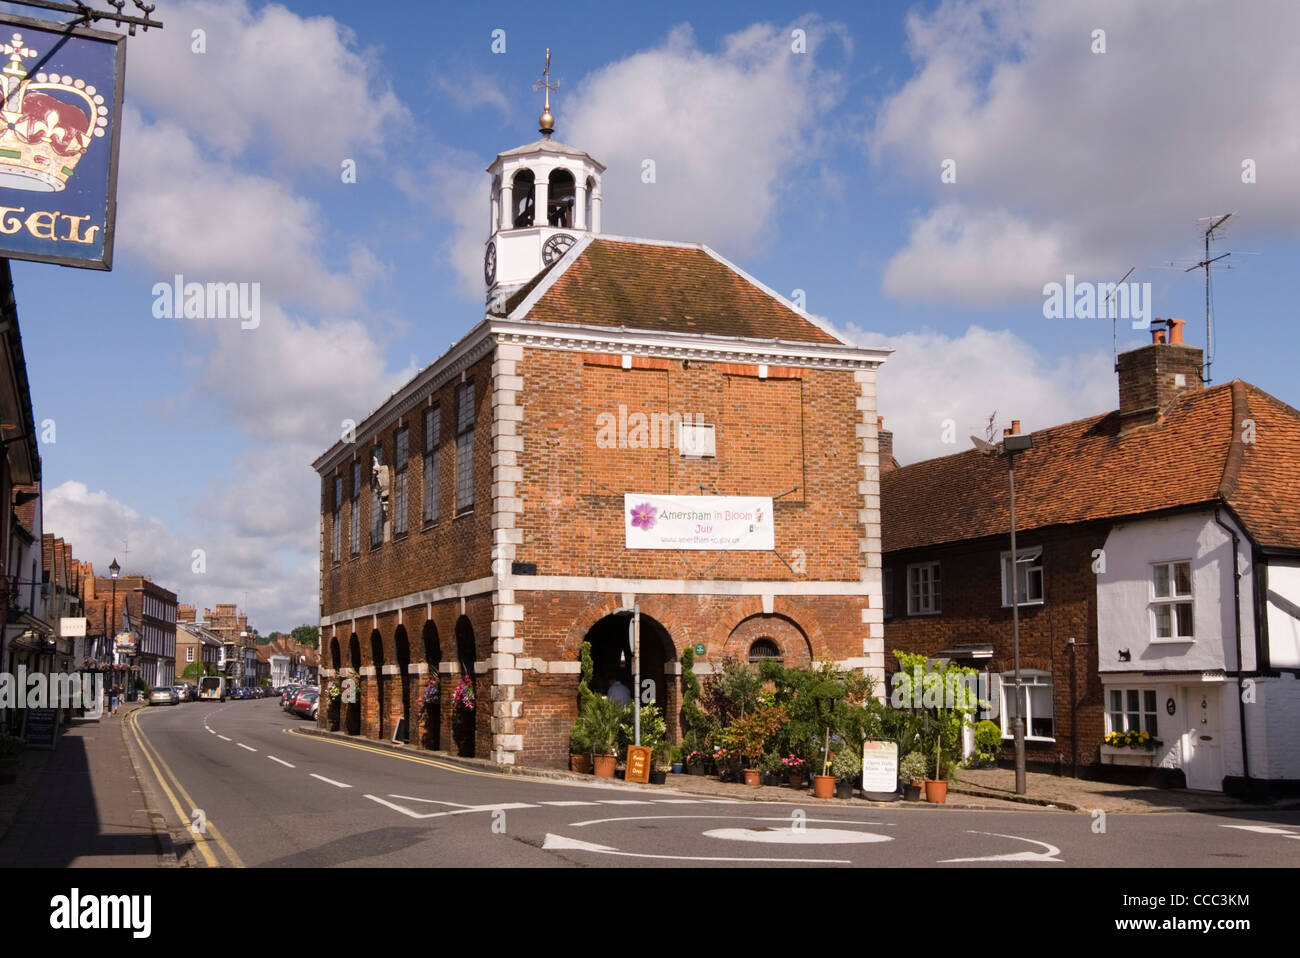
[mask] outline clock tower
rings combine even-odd
[[[491,179],[490,204],[490,234],[484,252],[484,277],[487,290],[486,300],[489,312],[501,312],[508,297],[557,260],[583,236],[601,232],[601,176],[606,168],[584,152],[552,139],[555,121],[549,106],[549,93],[560,85],[549,77],[550,53],[547,49],[545,72],[533,89],[545,89],[545,105],[539,120],[540,140],[499,154],[487,169]]]

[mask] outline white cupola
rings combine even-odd
[[[539,119],[540,140],[499,154],[487,169],[491,178],[490,201],[490,234],[485,247],[484,273],[489,311],[499,311],[507,298],[557,259],[582,236],[601,232],[601,176],[606,168],[584,152],[552,140],[554,121],[549,105],[549,92],[559,86],[549,75],[550,53],[547,49],[546,68],[535,89],[546,89],[544,110]]]

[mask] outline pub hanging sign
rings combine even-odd
[[[116,199],[117,163],[125,61],[125,36],[0,14],[0,89],[4,90],[0,114],[0,257],[103,270],[111,269]]]

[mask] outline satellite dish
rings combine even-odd
[[[997,454],[998,450],[994,444],[990,443],[985,440],[975,436],[970,437],[976,449],[985,455],[993,455]]]

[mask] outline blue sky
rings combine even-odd
[[[109,274],[14,262],[15,283],[37,418],[54,420],[57,440],[43,446],[47,529],[71,539],[77,555],[104,566],[129,543],[131,570],[150,574],[198,605],[238,601],[264,632],[315,619],[318,484],[309,462],[337,437],[342,417],[358,419],[481,318],[488,164],[497,152],[534,140],[541,97],[530,89],[549,45],[562,87],[552,102],[559,138],[606,163],[605,231],[706,243],[782,294],[804,289],[808,307],[857,341],[897,350],[880,375],[880,404],[904,462],[958,450],[940,443],[942,421],[955,419],[959,437],[980,430],[991,414],[1037,429],[1115,406],[1109,320],[1043,318],[1043,283],[1121,278],[1152,284],[1153,315],[1185,318],[1191,343],[1205,343],[1202,276],[1162,267],[1198,256],[1198,217],[1237,210],[1218,252],[1236,251],[1215,279],[1215,382],[1243,377],[1297,406],[1289,284],[1300,243],[1300,121],[1294,108],[1300,77],[1291,46],[1300,13],[1287,3],[984,3],[706,5],[502,4],[485,7],[414,3],[160,3],[165,28],[129,40],[116,265]],[[263,318],[257,330],[230,321],[155,319],[151,287],[179,273],[192,280],[261,282]],[[657,183],[640,183],[640,161],[656,159]],[[1145,339],[1120,322],[1120,350]],[[956,161],[956,183],[940,182],[945,159]],[[1254,160],[1257,182],[1242,183],[1241,162]],[[340,181],[345,159],[356,161],[356,183]],[[792,51],[793,30],[806,31],[807,53]],[[193,549],[205,550],[206,572],[193,573]],[[505,30],[506,52],[490,50],[496,29]]]

